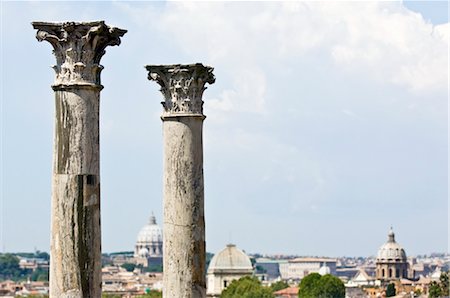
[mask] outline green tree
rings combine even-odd
[[[120,295],[114,294],[102,293],[102,298],[122,298],[122,296]]]
[[[163,272],[163,266],[161,265],[150,264],[148,267],[143,268],[144,272]]]
[[[440,286],[438,282],[434,281],[432,282],[431,283],[429,289],[429,298],[437,298],[442,296],[442,291]]]
[[[51,260],[50,259],[50,255],[46,252],[42,252],[38,250],[35,253],[35,257],[38,258],[43,259],[47,261]]]
[[[129,272],[135,271],[133,270],[136,268],[136,264],[130,263],[125,263],[121,265],[121,267],[126,269]]]
[[[278,281],[276,282],[272,284],[271,283],[270,289],[271,287],[272,292],[275,292],[289,287],[289,284],[285,283],[287,282],[282,281]]]
[[[119,251],[121,252],[117,252],[109,253],[110,256],[121,255],[127,255],[131,256],[135,253],[132,251]]]
[[[223,291],[220,297],[223,298],[272,298],[274,297],[270,288],[264,287],[258,279],[254,277],[249,276],[245,276],[237,280],[232,281],[228,287]]]
[[[338,278],[329,274],[322,276],[317,273],[311,273],[302,279],[300,283],[299,288],[298,297],[303,298],[345,298],[345,287],[342,281]]]
[[[318,294],[319,294],[318,297],[329,298],[344,298],[345,296],[345,287],[342,281],[338,278],[330,274],[325,274],[327,275],[322,276],[320,280],[318,285],[320,290]]]
[[[141,295],[136,298],[161,298],[162,296],[162,292],[157,291],[155,290],[151,290],[151,291],[145,294],[146,295]]]
[[[386,297],[392,297],[396,295],[396,291],[395,284],[391,283],[389,283],[386,288]]]
[[[302,279],[299,285],[299,289],[298,296],[301,298],[316,298],[318,285],[320,278],[321,280],[321,275],[317,273],[311,273]]]
[[[440,286],[443,294],[449,296],[450,296],[449,279],[449,273],[448,271],[446,272],[442,272],[440,276]]]
[[[26,270],[22,270],[19,265],[19,258],[12,254],[6,253],[8,254],[1,254],[0,257],[0,279],[9,279],[16,280],[24,277],[26,273]]]
[[[14,253],[15,256],[25,258],[31,258],[35,257],[35,254],[34,253],[26,252],[17,252],[19,253]]]
[[[31,277],[30,277],[32,281],[49,281],[49,271],[45,269],[41,268],[37,268],[36,270],[31,273]]]
[[[440,277],[439,281],[435,281],[431,282],[429,289],[429,297],[432,298],[445,297],[449,296],[449,272],[442,272],[440,276]]]

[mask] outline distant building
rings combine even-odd
[[[440,267],[437,267],[434,272],[430,274],[430,277],[432,281],[439,281],[440,279],[440,275],[441,277],[442,272]]]
[[[116,295],[122,297],[134,297],[142,295],[150,291],[156,291],[160,292],[162,289],[162,285],[163,273],[139,273],[138,269],[133,272],[128,272],[123,268],[116,266],[108,266],[103,268],[102,269],[102,292],[111,295]]]
[[[383,281],[388,281],[397,280],[403,278],[413,278],[413,275],[410,275],[408,271],[409,263],[408,263],[405,251],[395,240],[395,235],[391,227],[388,236],[388,241],[380,247],[377,254],[376,263],[376,278]]]
[[[336,272],[336,276],[342,279],[344,279],[348,280],[352,278],[359,272],[360,268],[359,268],[355,265],[353,266],[337,267]]]
[[[228,244],[224,249],[212,257],[207,272],[207,297],[219,297],[223,290],[233,281],[245,276],[253,274],[253,268],[250,259],[243,251],[239,249],[233,244]]]
[[[49,267],[49,261],[41,258],[32,258],[20,257],[19,266],[22,269],[28,269],[34,271],[39,268],[47,269],[48,271]]]
[[[257,258],[256,261],[255,265],[257,272],[257,274],[260,274],[266,277],[265,281],[266,280],[273,280],[279,278],[280,276],[279,266],[280,262],[285,262],[287,261],[274,260],[267,258]]]
[[[373,296],[369,296],[362,288],[358,287],[347,287],[346,285],[345,296],[347,298],[366,298],[371,297]]]
[[[39,296],[39,297],[43,296],[47,296],[49,292],[49,283],[40,281],[18,281],[17,282],[10,280],[0,281],[0,297],[8,298],[28,296],[35,296],[33,297]]]
[[[378,285],[374,277],[372,277],[366,273],[363,269],[360,269],[355,275],[346,285],[348,287],[370,286],[374,286]]]
[[[163,250],[163,242],[162,229],[157,225],[155,216],[152,214],[149,221],[140,231],[138,235],[137,240],[135,247],[134,256],[136,264],[141,264],[145,267],[149,267],[151,265],[162,266]]]
[[[279,264],[279,268],[280,274],[282,279],[287,280],[299,280],[311,273],[319,273],[319,271],[323,266],[322,273],[327,272],[332,275],[336,275],[336,265],[337,261],[336,259],[326,258],[307,257],[305,258],[298,258],[287,261],[289,262]]]

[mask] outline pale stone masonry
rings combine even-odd
[[[198,298],[206,296],[205,266],[205,232],[202,131],[204,117],[202,97],[206,83],[213,84],[215,80],[213,73],[213,68],[197,64],[190,65],[150,65],[145,67],[149,72],[148,79],[156,81],[161,87],[161,91],[164,96],[162,120],[163,124],[164,163],[163,167],[164,225],[163,263],[164,269],[163,298]]]
[[[99,99],[100,91],[103,87],[100,83],[100,73],[103,67],[99,64],[107,46],[120,45],[120,39],[127,31],[105,25],[102,21],[80,23],[72,22],[58,23],[36,22],[31,23],[37,31],[37,41],[48,41],[53,47],[57,65],[53,67],[56,73],[54,86],[56,110],[53,162],[51,229],[50,293],[50,297],[67,298],[101,298],[101,249],[99,151]]]

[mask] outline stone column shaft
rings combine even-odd
[[[177,297],[184,298],[191,298],[206,297],[205,262],[205,235],[203,161],[202,128],[204,119],[202,95],[205,88],[205,83],[213,84],[215,80],[210,67],[206,67],[200,64],[187,65],[146,66],[149,73],[149,79],[157,81],[161,86],[161,90],[165,98],[163,103],[164,111],[162,116],[163,124],[163,130],[164,158],[163,163],[164,226],[163,249],[164,267],[163,298],[170,298]]]
[[[55,104],[56,108],[53,163],[51,230],[50,289],[50,297],[75,298],[101,298],[101,253],[99,143],[99,107],[100,91],[103,87],[100,83],[100,73],[103,67],[99,64],[107,46],[120,44],[120,37],[125,34],[125,30],[110,27],[101,21],[85,23],[55,23],[33,22],[33,27],[38,30],[36,38],[40,41],[46,40],[53,46],[57,64],[53,67],[56,73],[55,83],[52,87],[55,92]]]

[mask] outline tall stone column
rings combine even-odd
[[[62,23],[32,22],[33,27],[37,30],[37,41],[47,41],[53,46],[57,64],[53,67],[56,73],[55,83],[51,86],[55,92],[56,108],[53,163],[51,230],[50,291],[50,297],[59,298],[101,298],[101,249],[99,151],[99,99],[100,91],[103,87],[100,83],[100,73],[103,68],[99,63],[108,45],[120,45],[120,37],[125,34],[126,30],[110,27],[102,21],[81,23],[70,22]]]
[[[213,68],[197,64],[191,65],[150,65],[145,67],[149,72],[148,78],[157,82],[160,86],[165,99],[162,103],[164,110],[161,117],[163,122],[164,164],[163,185],[164,199],[164,238],[163,251],[164,267],[163,298],[197,298],[206,296],[205,265],[205,234],[202,130],[204,117],[202,97],[206,83],[213,84],[215,80],[213,73]]]

